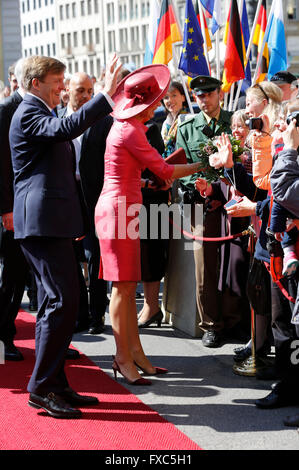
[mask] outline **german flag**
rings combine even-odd
[[[224,34],[224,42],[226,45],[226,51],[224,64],[223,81],[222,89],[227,93],[230,89],[232,84],[245,78],[244,65],[244,59],[246,55],[244,40],[240,19],[238,8],[236,0],[231,0],[226,27]]]
[[[208,28],[206,19],[205,14],[203,14],[204,24],[205,33],[207,46],[207,50],[210,51],[212,48],[212,44],[211,39]],[[201,29],[202,32],[203,30],[203,29],[201,25],[200,13],[199,12],[198,2],[196,0],[195,9],[195,13]]]
[[[263,53],[262,61],[257,77],[256,82],[263,82],[268,71],[269,63],[269,52],[267,42],[265,45],[264,51],[261,51],[262,46],[265,32],[266,31],[267,23],[266,0],[263,0],[262,3],[253,37],[253,44],[258,46],[258,54]]]
[[[171,2],[170,0],[163,0],[161,7],[161,11],[159,21],[157,35],[155,45],[154,54],[152,64],[163,64],[167,65],[172,58],[172,43],[182,41],[182,37],[180,31]]]

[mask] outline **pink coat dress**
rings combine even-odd
[[[141,277],[140,243],[138,217],[142,202],[141,183],[141,173],[146,168],[165,180],[171,178],[175,167],[166,163],[159,154],[148,142],[146,136],[147,127],[135,118],[124,121],[115,121],[107,138],[105,157],[105,170],[104,185],[95,210],[95,224],[100,243],[102,276],[105,280],[114,281],[139,281]]]

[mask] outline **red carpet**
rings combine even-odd
[[[201,450],[198,446],[174,426],[168,422],[156,412],[144,404],[124,387],[116,382],[96,366],[85,355],[75,361],[68,361],[67,375],[71,386],[79,393],[95,395],[100,400],[100,404],[93,408],[83,408],[83,418],[76,420],[60,420],[49,417],[45,412],[36,410],[28,406],[28,393],[26,388],[34,363],[34,329],[35,321],[33,316],[25,312],[20,312],[17,319],[18,334],[15,343],[26,359],[21,362],[8,362],[4,365],[0,365],[0,449],[5,450]]]

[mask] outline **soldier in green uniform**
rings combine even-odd
[[[223,133],[231,133],[231,113],[222,109],[220,105],[222,99],[221,82],[215,78],[207,76],[197,76],[190,82],[190,86],[193,91],[200,109],[200,114],[182,116],[182,120],[178,127],[177,136],[177,148],[182,147],[185,151],[188,162],[194,162],[199,161],[199,144]],[[208,347],[218,347],[221,343],[222,332],[224,325],[221,307],[221,294],[218,290],[220,256],[219,258],[220,247],[217,242],[204,242],[200,244],[195,242],[194,251],[196,286],[196,298],[200,321],[199,325],[204,332],[202,340],[203,344]],[[193,234],[201,233],[205,237],[221,237],[221,211],[226,199],[226,195],[222,194],[219,184],[215,189],[213,198],[212,207],[208,207],[205,201],[196,190],[194,186],[197,176],[192,176],[180,179],[181,187],[185,193],[185,201],[194,204],[203,204],[204,210],[203,227],[193,227]]]

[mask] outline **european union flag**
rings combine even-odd
[[[197,19],[193,5],[192,0],[186,0],[186,8],[184,29],[183,48],[182,53],[180,58],[179,69],[183,70],[188,76],[193,77],[200,75],[210,75],[207,63],[204,55],[203,46],[204,42],[199,23]]]

